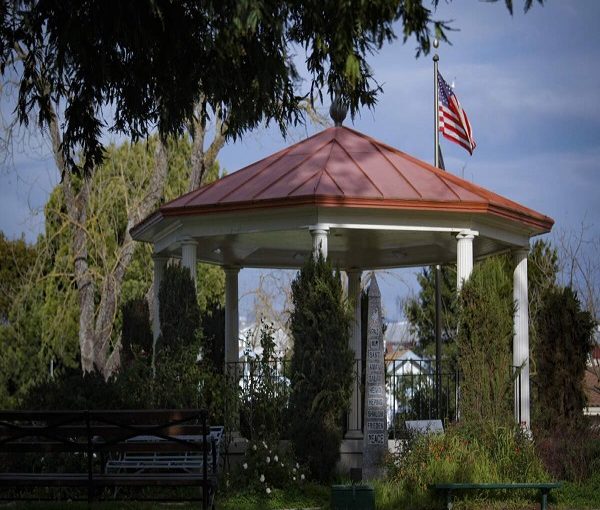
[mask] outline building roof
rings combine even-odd
[[[597,369],[595,370],[589,368],[585,371],[584,386],[584,390],[586,395],[588,408],[600,408],[600,370]]]
[[[473,235],[473,254],[475,258],[526,247],[531,237],[551,231],[553,219],[413,157],[352,129],[340,126],[327,129],[210,184],[199,188],[164,205],[131,230],[133,239],[153,243],[156,256],[181,257],[183,243],[195,242],[197,260],[225,266],[287,268],[299,268],[314,249],[310,228],[325,228],[328,232],[328,257],[335,266],[342,268],[380,269],[455,262],[457,255],[457,235]]]
[[[517,222],[530,228],[533,235],[548,232],[554,223],[551,218],[433,166],[348,127],[341,126],[329,128],[229,175],[209,185],[201,187],[162,206],[159,211],[134,228],[134,232],[157,215],[165,217],[194,215],[219,212],[265,209],[298,205],[314,205],[322,207],[342,207],[488,214]]]

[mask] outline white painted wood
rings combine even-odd
[[[325,225],[318,224],[308,228],[312,237],[313,246],[312,253],[316,260],[320,252],[326,260],[328,256],[328,242],[329,228]]]
[[[239,361],[239,312],[238,303],[239,299],[238,290],[238,283],[239,267],[225,267],[225,359],[226,363],[235,362]]]
[[[194,284],[196,284],[197,262],[197,248],[198,244],[197,241],[190,237],[185,237],[181,242],[182,263],[184,267],[188,268]]]
[[[161,329],[160,325],[159,304],[159,289],[164,277],[164,272],[168,258],[155,255],[153,257],[153,289],[152,318],[153,340],[153,351],[154,351],[158,337],[160,336]]]
[[[470,277],[473,267],[473,241],[475,234],[473,231],[463,231],[456,236],[457,240],[457,291],[461,289],[464,282]]]
[[[520,422],[521,426],[528,430],[530,426],[530,401],[529,346],[529,317],[528,302],[527,249],[522,249],[514,252],[515,269],[513,275],[513,297],[515,304],[513,350],[513,366],[520,367],[520,385],[518,378],[515,382],[515,419]]]

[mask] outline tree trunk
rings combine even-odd
[[[118,310],[122,285],[126,270],[132,260],[135,250],[135,245],[129,231],[137,223],[152,212],[163,195],[168,171],[168,163],[164,140],[158,140],[154,158],[155,162],[148,192],[138,205],[129,210],[126,231],[122,241],[117,250],[116,262],[113,267],[107,269],[99,297],[99,304],[96,309],[96,299],[97,285],[88,263],[88,248],[87,219],[92,183],[92,175],[83,175],[81,189],[76,190],[71,173],[67,167],[62,153],[61,138],[57,118],[55,114],[51,124],[50,132],[55,162],[63,177],[62,189],[68,215],[73,231],[71,247],[74,261],[74,275],[77,288],[79,305],[79,340],[82,370],[87,373],[96,369],[107,378],[120,366],[120,341],[111,349],[111,339],[115,320]]]

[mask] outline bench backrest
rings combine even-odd
[[[222,427],[209,427],[207,421],[207,412],[202,410],[125,410],[123,411],[0,411],[0,452],[86,452],[90,453],[162,451],[177,452],[193,451],[209,453],[220,440],[222,433]],[[153,437],[153,441],[134,441],[133,439],[142,436]]]

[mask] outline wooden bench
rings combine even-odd
[[[541,510],[547,510],[547,499],[550,491],[561,487],[562,483],[445,483],[441,484],[436,484],[432,486],[436,491],[441,492],[445,495],[446,507],[448,510],[452,509],[453,496],[455,491],[484,490],[521,490],[532,489],[540,491],[540,498]]]
[[[102,488],[128,486],[186,486],[202,488],[202,508],[207,509],[213,502],[217,482],[219,450],[222,427],[208,427],[206,411],[198,410],[129,410],[125,411],[0,411],[0,454],[58,454],[81,455],[87,467],[80,472],[69,473],[51,472],[0,472],[0,488],[12,489],[14,493],[2,499],[18,499],[14,492],[25,487],[86,487],[88,502],[95,498]],[[106,467],[137,458],[138,463],[154,461],[155,467],[130,468],[124,464],[120,469]],[[160,462],[161,457],[176,458],[171,466]],[[188,466],[184,466],[186,457],[194,460]]]

